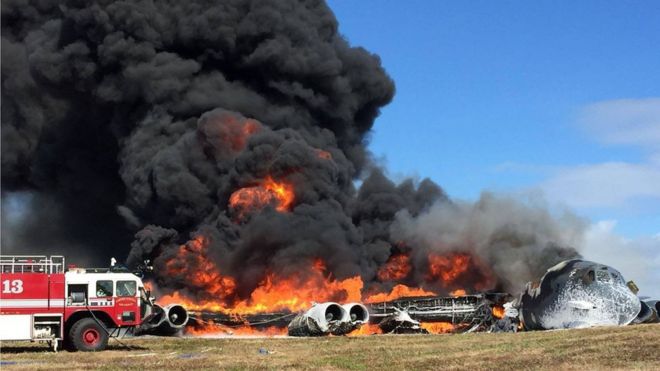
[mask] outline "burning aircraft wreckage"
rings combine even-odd
[[[638,301],[614,269],[576,260],[587,223],[571,213],[555,215],[539,205],[485,192],[474,204],[451,199],[431,179],[392,181],[373,160],[366,144],[380,109],[392,100],[395,89],[378,56],[350,44],[341,34],[334,14],[323,1],[276,0],[104,2],[2,2],[2,201],[21,205],[21,216],[2,222],[3,252],[23,252],[26,246],[83,257],[97,264],[121,254],[131,270],[149,259],[154,270],[148,278],[161,306],[151,313],[142,333],[170,334],[182,329],[191,335],[215,332],[307,335],[430,332],[559,328],[600,324],[619,324],[657,319],[657,309]],[[503,293],[521,293],[525,282],[537,280],[552,265],[538,285],[531,284],[519,299]],[[406,132],[415,133],[415,122],[400,122]]]
[[[633,282],[626,283],[618,271],[609,266],[573,258],[550,268],[539,282],[527,284],[525,291],[515,300],[510,294],[490,292],[467,294],[462,290],[457,290],[450,296],[404,296],[390,301],[373,301],[367,304],[357,303],[340,304],[333,302],[313,303],[309,309],[298,312],[285,311],[274,313],[236,313],[208,310],[193,311],[189,314],[181,305],[156,306],[156,312],[140,333],[167,336],[185,333],[193,335],[221,333],[228,334],[310,336],[341,335],[465,333],[477,331],[504,332],[608,326],[660,322],[658,300],[641,301],[636,295],[637,289]]]

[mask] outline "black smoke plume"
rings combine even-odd
[[[497,205],[512,210],[510,222],[480,230],[479,218],[468,218],[462,210],[457,220],[441,218],[421,227],[440,208],[459,210],[464,207],[449,201],[442,189],[431,181],[394,183],[369,161],[366,140],[380,109],[394,98],[394,84],[381,65],[380,58],[361,48],[352,46],[340,35],[335,17],[323,1],[27,1],[2,2],[2,150],[3,252],[67,253],[100,265],[111,256],[127,256],[131,266],[146,258],[155,259],[160,286],[187,290],[194,296],[196,288],[186,286],[186,277],[164,275],[167,262],[176,258],[179,245],[200,234],[209,241],[205,256],[238,282],[237,296],[246,297],[269,271],[291,276],[314,259],[322,259],[336,279],[360,274],[367,285],[393,285],[377,281],[377,270],[405,246],[416,255],[438,248],[411,230],[451,226],[452,250],[481,254],[497,275],[497,285],[512,286],[504,260],[487,258],[501,251],[516,259],[509,246],[524,250],[519,279],[529,279],[562,258],[575,255],[556,220],[546,216],[534,224],[518,215],[535,214],[516,202]],[[274,203],[246,210],[228,206],[231,197],[238,189],[261,186],[267,177],[292,186],[295,196],[288,212],[281,212]],[[478,242],[470,243],[472,229],[477,229]],[[482,201],[471,208],[489,207]],[[354,181],[363,181],[357,190]]]

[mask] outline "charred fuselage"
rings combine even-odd
[[[519,305],[520,317],[525,329],[534,330],[585,327],[608,325],[625,325],[630,323],[639,315],[641,308],[641,303],[635,294],[629,289],[620,272],[610,266],[583,260],[575,259],[562,262],[549,269],[537,285],[529,283],[521,296]]]

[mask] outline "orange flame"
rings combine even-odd
[[[249,187],[242,188],[231,194],[229,201],[229,205],[238,215],[241,220],[248,214],[253,211],[260,210],[269,205],[273,205],[278,212],[285,212],[289,211],[294,200],[295,196],[293,187],[289,184],[282,182],[277,182],[269,176],[259,186]]]
[[[230,328],[226,326],[219,325],[214,323],[205,323],[203,324],[198,324],[194,326],[189,326],[185,327],[184,332],[188,335],[199,336],[213,334],[231,334],[232,332]]]
[[[358,276],[338,281],[332,277],[326,277],[325,273],[326,267],[319,258],[311,265],[309,271],[290,277],[279,277],[272,273],[267,273],[264,279],[245,301],[231,302],[236,296],[236,284],[232,277],[222,275],[218,267],[205,257],[208,240],[201,236],[197,236],[186,244],[179,247],[176,259],[167,262],[166,269],[170,274],[187,276],[190,285],[204,291],[210,299],[193,301],[177,292],[162,297],[157,301],[162,305],[179,303],[191,310],[206,310],[237,314],[249,314],[266,312],[287,311],[295,312],[309,308],[313,302],[334,301],[360,301],[363,284],[362,279]]]
[[[271,274],[253,291],[249,299],[243,300],[233,304],[225,301],[221,295],[217,300],[201,300],[193,301],[177,292],[159,298],[157,302],[161,305],[176,303],[184,305],[189,310],[205,310],[217,312],[237,314],[251,314],[268,312],[287,311],[294,312],[308,309],[313,302],[337,301],[346,302],[359,301],[363,282],[358,276],[342,280],[325,279],[320,275],[313,274],[307,275],[308,282],[298,277],[277,279]]]
[[[269,176],[266,180],[263,186],[269,191],[274,193],[278,201],[276,209],[281,212],[285,212],[290,210],[291,204],[293,203],[295,194],[292,186],[288,184],[284,183],[280,183],[276,182]]]
[[[189,281],[192,285],[211,296],[222,297],[226,297],[230,296],[234,293],[236,286],[234,279],[230,277],[221,275],[219,268],[206,257],[206,248],[209,242],[207,238],[199,234],[185,244],[180,246],[175,259],[168,260],[166,264],[166,270],[169,275],[180,275],[185,274],[189,277]]]
[[[453,332],[455,327],[453,324],[446,322],[425,322],[420,324],[420,326],[428,331],[433,334],[449,333]]]
[[[503,307],[501,306],[497,306],[497,305],[492,307],[492,313],[495,318],[500,319],[504,318],[505,311]]]
[[[175,291],[158,299],[158,304],[163,305],[178,303],[184,305],[187,309],[196,311],[205,310],[230,314],[239,316],[248,314],[286,312],[292,313],[307,310],[313,302],[357,302],[374,303],[390,301],[405,297],[435,296],[437,294],[420,287],[411,287],[398,283],[388,292],[380,292],[362,293],[363,282],[360,276],[338,279],[329,274],[323,260],[319,259],[310,260],[306,269],[287,276],[270,271],[265,272],[262,280],[246,299],[239,298],[235,277],[223,274],[220,268],[209,256],[210,239],[202,235],[197,235],[185,244],[181,245],[172,257],[164,265],[166,274],[186,278],[188,287],[195,292],[204,293],[204,298],[192,300],[183,292]],[[429,256],[429,270],[428,279],[439,280],[443,286],[455,285],[457,280],[469,267],[472,262],[470,255],[456,253],[444,256],[433,254]],[[247,324],[236,329],[220,325],[198,325],[186,331],[195,336],[204,334],[221,333],[243,335],[280,335],[286,333],[286,328],[275,327],[263,329],[254,329]],[[396,281],[407,277],[411,269],[408,255],[399,254],[391,257],[378,273],[379,279],[386,281]],[[446,323],[424,323],[423,327],[433,333],[444,333],[454,331],[454,325]],[[274,194],[286,194],[289,190],[286,185],[281,185],[268,178],[262,187],[269,187]],[[363,335],[382,332],[377,325],[366,324],[350,335]],[[466,289],[456,289],[450,293],[454,296],[466,295]],[[501,308],[493,307],[493,315],[499,318]]]
[[[430,254],[428,258],[429,262],[429,271],[426,277],[427,281],[434,282],[439,280],[443,287],[446,287],[457,279],[462,273],[466,272],[469,266],[471,258],[470,254],[456,253],[448,255],[442,255]]]
[[[398,299],[404,297],[436,296],[434,292],[427,291],[421,288],[412,288],[402,284],[398,285],[394,286],[392,290],[388,293],[378,293],[367,297],[363,302],[369,303],[373,303],[384,302]]]
[[[382,334],[382,331],[378,324],[373,324],[368,323],[364,324],[359,328],[355,330],[348,334],[348,336],[360,336],[378,334]]]
[[[253,291],[249,300],[241,302],[231,310],[235,313],[252,313],[279,310],[299,311],[308,309],[313,302],[338,301],[344,302],[359,301],[363,284],[361,278],[357,276],[343,280],[336,280],[324,277],[323,270],[313,268],[310,273],[288,278],[278,278],[271,274]]]
[[[377,275],[380,281],[396,281],[401,280],[407,277],[411,270],[411,268],[408,255],[402,254],[398,254],[396,255],[392,255],[388,260],[385,265],[380,268]]]

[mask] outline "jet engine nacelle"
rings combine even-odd
[[[335,334],[340,334],[342,330],[349,322],[348,312],[339,304],[332,302],[316,303],[307,311],[298,315],[292,320],[288,326],[288,332],[290,336],[319,336],[326,335],[330,333]]]
[[[182,305],[176,304],[171,304],[164,307],[158,305],[154,305],[153,314],[150,319],[143,323],[140,329],[140,333],[145,334],[171,336],[177,334],[187,323],[189,319],[188,312]]]
[[[342,305],[330,302],[314,304],[308,311],[296,316],[291,322],[288,327],[288,333],[292,336],[320,336],[329,334],[338,335],[345,335],[358,328],[369,321],[369,313],[367,307],[360,303],[349,303]]]
[[[342,306],[348,315],[348,320],[353,323],[359,326],[358,327],[365,323],[369,322],[369,313],[367,307],[360,303],[350,303],[342,305]]]

